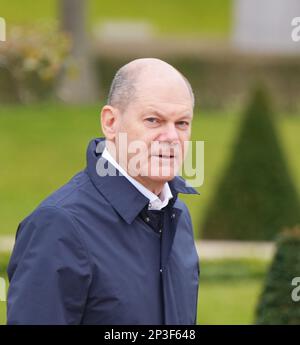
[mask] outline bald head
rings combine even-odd
[[[143,58],[134,60],[125,65],[118,70],[112,82],[107,102],[110,105],[117,108],[122,111],[126,109],[129,103],[132,102],[142,94],[144,90],[151,85],[157,86],[169,91],[170,95],[175,87],[184,94],[189,96],[194,107],[194,95],[190,84],[188,81],[179,71],[169,64],[159,59],[153,58]]]

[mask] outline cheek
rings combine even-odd
[[[183,149],[184,147],[185,151],[187,151],[190,143],[191,138],[191,134],[190,131],[187,132],[182,133],[181,137],[180,135],[180,140],[182,147]]]
[[[126,131],[129,143],[131,141],[140,141],[147,144],[152,141],[153,139],[154,141],[152,132],[141,123],[139,122],[135,122],[126,128]]]

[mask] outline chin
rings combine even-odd
[[[175,175],[171,174],[173,175],[163,176],[149,176],[149,179],[153,181],[158,182],[165,183],[170,181],[177,175]]]
[[[142,176],[147,176],[148,179],[154,182],[159,183],[163,183],[171,181],[176,175],[179,170],[178,168],[178,164],[177,163],[174,167],[174,164],[169,165],[165,164],[158,164],[150,165],[150,164],[145,166],[141,169],[142,173]]]

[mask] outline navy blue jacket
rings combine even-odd
[[[87,168],[76,175],[66,184],[47,198],[26,218],[20,224],[16,236],[16,240],[7,271],[10,283],[8,294],[7,317],[8,324],[104,324],[108,325],[125,324],[192,324],[196,322],[199,273],[198,256],[195,247],[191,221],[187,206],[176,197],[178,193],[197,193],[193,188],[185,185],[185,181],[180,177],[175,177],[169,184],[174,197],[164,209],[163,213],[162,232],[155,232],[141,216],[150,201],[143,195],[122,175],[100,177],[96,171],[96,165],[101,156],[103,150],[95,150],[100,141],[103,148],[104,138],[91,140],[87,152]]]

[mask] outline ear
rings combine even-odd
[[[117,131],[117,127],[118,119],[120,115],[118,109],[115,108],[109,105],[105,105],[102,109],[100,117],[101,117],[101,123],[102,131],[104,135],[108,140],[112,140],[115,138]]]

